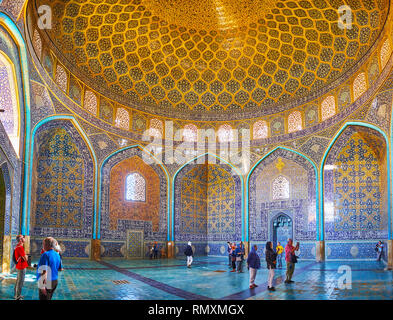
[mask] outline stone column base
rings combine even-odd
[[[91,242],[91,250],[90,259],[96,261],[100,261],[101,259],[101,240],[96,239],[92,239]]]
[[[175,243],[172,241],[168,241],[167,244],[167,258],[170,259],[174,258],[175,256]]]
[[[1,263],[2,263],[2,272],[5,273],[10,273],[11,267],[11,236],[4,236],[3,243],[3,255]]]
[[[325,241],[318,241],[316,244],[316,261],[319,262],[324,262],[325,260]]]
[[[388,246],[387,251],[388,269],[389,270],[393,270],[393,240],[388,240],[387,242]]]

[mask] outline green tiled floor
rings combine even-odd
[[[294,279],[295,283],[290,285],[283,284],[285,269],[276,269],[276,292],[272,293],[266,290],[267,272],[264,261],[257,275],[258,288],[250,290],[248,280],[249,276],[246,267],[243,274],[230,273],[227,264],[227,259],[218,257],[195,257],[194,263],[191,269],[186,268],[184,259],[162,260],[105,260],[101,263],[87,260],[64,259],[63,263],[65,268],[59,278],[59,284],[53,299],[64,300],[163,300],[194,299],[276,299],[328,300],[367,299],[393,300],[393,276],[391,271],[385,271],[383,264],[374,261],[360,262],[336,262],[317,263],[310,261],[302,261],[297,264]],[[0,300],[12,300],[16,273],[9,275],[0,275]],[[28,271],[24,288],[22,293],[26,300],[38,300],[38,291],[34,271]],[[345,265],[351,268],[352,289],[339,289],[338,283],[342,274],[338,273],[338,268]],[[114,284],[114,280],[126,280],[119,284]]]

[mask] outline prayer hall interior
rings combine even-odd
[[[60,247],[64,270],[59,276],[59,286],[52,299],[168,299],[313,299],[393,299],[392,279],[393,257],[392,183],[393,139],[393,3],[389,0],[0,0],[0,300],[12,300],[16,274],[12,258],[18,235],[25,235],[24,248],[31,262],[23,287],[25,299],[38,299],[34,266],[40,258],[43,241],[46,237],[55,237]],[[267,273],[265,258],[266,241],[271,241],[275,250],[279,241],[284,248],[289,238],[300,244],[294,277],[298,292],[285,285],[285,251],[282,269],[276,269],[276,293],[266,290]],[[245,260],[255,244],[262,263],[256,281],[261,287],[250,290],[246,261],[243,274],[229,273],[227,242],[245,245]],[[351,268],[353,290],[332,290],[338,286],[341,265]],[[187,268],[184,251],[190,241],[194,256],[193,268]],[[375,247],[380,240],[383,251]]]

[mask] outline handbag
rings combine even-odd
[[[294,254],[292,254],[291,257],[291,262],[293,263],[297,263],[298,262],[297,259],[298,257]]]

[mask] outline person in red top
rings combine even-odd
[[[293,283],[292,278],[295,268],[295,261],[294,263],[293,258],[295,255],[295,251],[299,251],[299,244],[298,242],[295,248],[293,245],[293,240],[288,238],[288,242],[285,248],[285,258],[287,267],[285,284],[286,283]]]
[[[15,238],[18,242],[18,243],[15,249],[15,258],[17,262],[15,268],[16,266],[17,272],[17,277],[15,287],[15,300],[22,300],[24,296],[21,296],[21,293],[25,278],[26,273],[26,269],[28,266],[28,258],[25,252],[24,247],[23,245],[25,241],[25,237],[23,235],[19,235]]]

